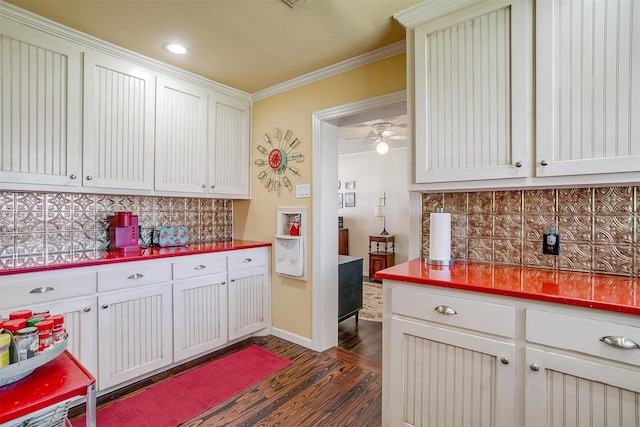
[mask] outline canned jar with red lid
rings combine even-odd
[[[53,347],[54,343],[53,332],[53,320],[45,320],[40,322],[39,322],[34,325],[38,330],[39,343],[39,347],[38,351],[41,352],[45,351]]]
[[[7,330],[13,334],[19,330],[27,326],[27,322],[26,319],[13,319],[9,320],[5,320],[3,325],[6,330]]]
[[[32,311],[30,310],[18,310],[20,311],[15,311],[10,313],[9,316],[10,319],[28,319],[32,317]]]
[[[52,331],[55,344],[63,341],[66,337],[66,332],[64,326],[64,315],[53,315],[55,316],[50,316],[48,320],[53,321],[53,327]]]

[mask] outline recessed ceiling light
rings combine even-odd
[[[175,54],[185,54],[189,51],[188,50],[187,48],[179,44],[171,43],[165,45],[165,48],[169,51]]]

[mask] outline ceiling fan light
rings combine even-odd
[[[389,147],[387,143],[383,140],[379,142],[376,147],[376,152],[381,155],[387,154],[388,150],[389,152]]]

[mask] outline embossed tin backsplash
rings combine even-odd
[[[172,225],[186,225],[189,229],[191,241],[223,241],[233,239],[232,220],[233,200],[175,197],[127,196],[59,193],[0,192],[0,264],[3,259],[27,255],[40,256],[47,254],[101,250],[108,249],[108,232],[109,216],[118,211],[129,211],[138,216],[142,231],[141,245],[149,244],[153,228]]]
[[[556,189],[422,194],[422,255],[429,256],[430,213],[441,207],[452,214],[452,255],[454,259],[555,269],[623,275],[633,277],[640,277],[640,187],[609,187],[605,188]],[[542,255],[542,236],[553,224],[561,235],[560,256]]]

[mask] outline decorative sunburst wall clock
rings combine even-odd
[[[263,183],[268,192],[272,191],[279,192],[282,184],[291,192],[293,187],[287,173],[300,177],[300,173],[299,169],[291,164],[292,161],[300,162],[305,160],[300,152],[294,152],[292,151],[300,145],[299,139],[293,136],[292,131],[288,129],[283,136],[282,131],[276,127],[273,130],[273,138],[267,132],[262,137],[269,148],[259,145],[255,148],[265,157],[255,160],[254,164],[260,168],[257,177]]]

